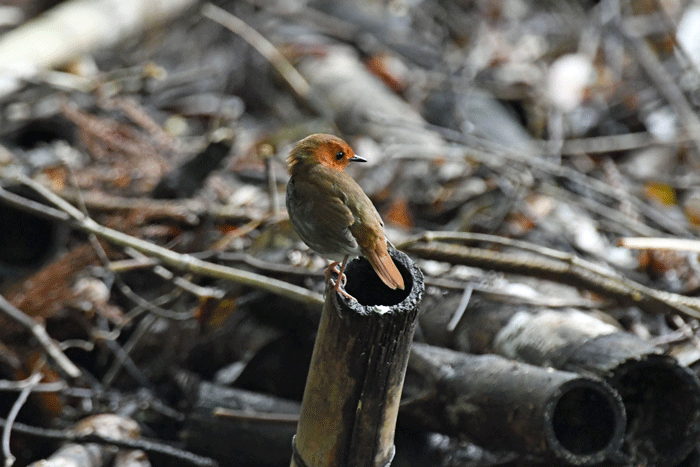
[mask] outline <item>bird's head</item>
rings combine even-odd
[[[341,171],[352,161],[363,162],[367,160],[355,155],[351,147],[343,140],[337,136],[326,134],[313,134],[299,141],[287,159],[289,166],[290,173],[294,170],[308,165],[319,164]]]

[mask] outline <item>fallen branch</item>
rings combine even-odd
[[[425,259],[429,259],[542,278],[590,290],[636,306],[646,311],[657,313],[678,313],[700,320],[700,299],[657,290],[645,286],[612,271],[573,255],[544,247],[532,245],[524,249],[534,254],[521,254],[507,253],[434,241],[434,239],[452,235],[454,240],[461,238],[466,239],[466,235],[429,232],[422,236],[423,242],[416,238],[397,246],[405,251]],[[493,236],[489,241],[511,246],[520,246],[524,243]],[[474,239],[483,240],[482,236]]]
[[[99,49],[105,49],[133,34],[164,23],[196,3],[192,0],[160,0],[156,1],[130,0],[91,0],[87,1],[67,1],[19,27],[4,34],[0,40],[0,68],[9,78],[0,92],[3,97],[21,87],[21,79],[35,75],[38,70],[45,69],[64,64],[72,59]]]
[[[241,37],[269,61],[282,76],[299,97],[306,98],[310,91],[310,86],[306,80],[294,67],[279,51],[276,47],[257,31],[240,19],[232,14],[210,3],[203,4],[201,12],[204,16],[225,27]]]
[[[141,223],[150,220],[161,220],[165,219],[187,225],[197,225],[204,218],[220,222],[229,222],[233,223],[255,221],[262,221],[267,217],[262,210],[247,207],[243,208],[208,203],[195,199],[165,200],[121,197],[95,191],[81,192],[71,189],[67,189],[60,192],[61,197],[72,203],[77,203],[81,197],[88,211],[93,212],[118,213],[122,215],[128,215],[133,212],[138,212]]]
[[[179,254],[168,249],[101,225],[85,215],[82,212],[41,184],[23,175],[18,175],[15,180],[30,187],[47,200],[68,214],[72,219],[71,224],[77,229],[94,234],[112,243],[126,247],[130,247],[146,255],[158,258],[162,263],[180,270],[215,278],[227,280],[259,289],[313,306],[320,306],[324,303],[322,296],[306,289],[277,279],[271,278],[250,272],[203,261],[189,254]]]

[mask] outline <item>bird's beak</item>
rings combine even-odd
[[[355,155],[353,157],[349,159],[349,161],[358,162],[367,162],[367,160],[359,156]]]

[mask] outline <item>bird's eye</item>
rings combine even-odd
[[[338,151],[335,155],[336,159],[339,160],[343,159],[345,156],[345,155],[344,151],[340,150],[342,151]]]

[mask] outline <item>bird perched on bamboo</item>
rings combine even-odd
[[[287,186],[286,203],[290,219],[297,233],[310,248],[333,261],[326,271],[327,278],[332,270],[339,273],[333,289],[350,298],[355,299],[340,288],[345,279],[344,272],[349,257],[364,256],[385,285],[392,289],[404,289],[404,280],[389,254],[382,220],[375,207],[356,181],[343,171],[350,162],[367,162],[363,158],[356,156],[348,144],[340,138],[326,134],[313,134],[299,141],[288,157],[290,179]],[[339,271],[335,269],[342,262]]]

